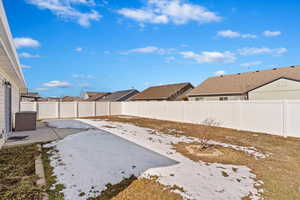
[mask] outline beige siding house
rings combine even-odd
[[[213,77],[207,79],[189,93],[187,94],[189,101],[210,101],[243,100],[291,100],[300,99],[300,66],[290,66],[288,67],[278,68],[274,68],[269,70],[241,73],[229,75],[224,75]]]
[[[14,125],[14,113],[20,110],[20,94],[26,92],[26,86],[25,82],[20,65],[9,27],[6,16],[2,1],[0,1],[0,148],[3,143],[11,132]]]
[[[290,80],[286,78],[280,78],[268,84],[262,86],[249,92],[248,94],[249,100],[267,100],[282,99],[295,100],[299,100],[300,98],[300,81],[298,80]]]

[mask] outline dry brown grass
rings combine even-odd
[[[35,145],[26,145],[18,147],[13,147],[0,150],[0,200],[41,200],[43,190],[36,185],[36,181],[38,178],[35,173],[35,159],[40,153]]]
[[[221,151],[225,153],[226,156],[218,157],[194,158],[185,153],[180,144],[176,148],[188,157],[195,160],[199,160],[200,159],[207,162],[215,162],[229,164],[245,165],[252,169],[257,176],[258,179],[264,182],[263,188],[265,189],[264,196],[265,199],[276,200],[290,200],[300,199],[300,192],[297,190],[300,185],[300,139],[294,138],[285,138],[277,136],[223,128],[216,128],[211,132],[210,139],[216,141],[237,145],[257,148],[259,151],[271,154],[268,158],[257,160],[243,152],[238,151],[228,148],[220,148]],[[130,123],[143,127],[154,129],[163,133],[175,135],[183,135],[201,138],[201,134],[205,127],[201,125],[192,124],[158,120],[143,118],[120,118],[116,116],[109,117],[96,117],[98,118],[107,119],[111,121]]]
[[[138,179],[133,182],[128,188],[119,193],[116,197],[112,198],[112,200],[182,200],[182,197],[178,194],[175,193],[170,190],[174,189],[175,188],[167,187],[166,187],[158,183],[157,181],[143,178],[144,179]]]

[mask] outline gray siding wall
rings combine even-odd
[[[20,92],[19,88],[18,88],[14,85],[12,85],[12,107],[13,123],[13,127],[15,126],[14,121],[15,123],[15,113],[20,111]]]
[[[4,87],[3,83],[4,79],[2,75],[1,74],[0,72],[0,135],[1,133],[0,140],[0,149],[2,145],[2,144],[4,141],[2,137],[2,133],[4,133],[5,123],[5,118],[4,109],[5,111],[4,104]]]
[[[0,134],[5,133],[3,132],[7,133],[7,131],[5,129],[5,89],[4,89],[5,87],[3,83],[5,80],[10,81],[9,78],[5,77],[3,73],[2,74],[0,70]],[[14,117],[16,112],[20,111],[20,90],[14,83],[10,82],[12,87],[12,106],[13,126],[14,128]],[[0,147],[1,145],[1,140],[0,142]]]

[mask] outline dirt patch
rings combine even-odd
[[[35,145],[31,145],[27,146],[23,146],[4,149],[0,150],[0,200],[16,199],[16,200],[20,199],[41,200],[42,198],[42,189],[37,186],[36,182],[38,178],[35,174],[35,159],[40,153]]]
[[[167,187],[157,182],[157,181],[153,179],[149,179],[141,178],[143,179],[138,179],[133,182],[128,188],[119,193],[116,197],[112,198],[112,200],[182,200],[182,198],[179,194],[172,192],[175,190],[180,190],[182,189],[175,186],[171,187]]]
[[[212,140],[225,143],[247,147],[254,147],[260,152],[267,153],[271,155],[264,159],[256,159],[252,156],[240,151],[229,148],[217,148],[225,154],[222,156],[211,157],[207,156],[192,156],[185,148],[178,150],[191,159],[197,161],[201,160],[207,162],[240,165],[248,166],[256,175],[258,179],[264,181],[263,189],[266,191],[263,193],[264,199],[278,200],[287,199],[287,200],[300,199],[300,192],[297,190],[300,185],[300,139],[291,137],[285,138],[278,136],[230,129],[217,127],[213,127],[209,137]],[[141,127],[150,128],[161,133],[164,133],[176,136],[181,135],[190,136],[198,138],[202,138],[203,131],[207,128],[201,125],[187,123],[183,123],[134,117],[130,118],[120,118],[117,116],[111,116],[109,117],[95,117],[100,119],[104,119],[117,122],[130,123]]]
[[[221,151],[213,147],[214,146],[207,148],[203,148],[201,144],[187,144],[185,147],[189,154],[200,157],[212,157],[221,156],[224,154]]]
[[[175,150],[178,152],[194,161],[202,161],[210,163],[216,163],[231,164],[235,164],[247,161],[248,162],[255,162],[256,159],[245,152],[233,149],[234,148],[218,146],[216,145],[212,147],[208,150],[204,150],[204,152],[202,153],[194,153],[188,150],[190,146],[198,146],[201,144],[199,143],[189,143],[181,142],[173,145]],[[218,152],[220,152],[218,156],[210,156],[205,154],[206,151],[210,152],[214,152],[214,150]],[[202,152],[201,149],[200,152]]]

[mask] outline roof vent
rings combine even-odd
[[[223,77],[225,75],[220,75],[220,77]]]
[[[277,70],[277,68],[273,68],[273,70]]]
[[[241,73],[237,73],[237,75],[241,75]]]
[[[260,72],[258,69],[256,72]]]
[[[295,66],[290,66],[291,68],[295,68]]]

